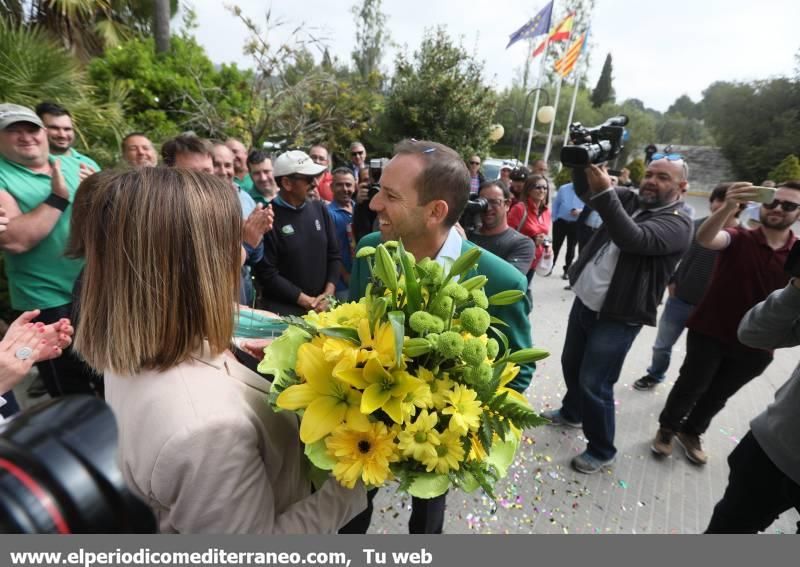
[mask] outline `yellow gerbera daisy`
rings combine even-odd
[[[403,455],[412,457],[416,460],[422,462],[427,458],[432,459],[437,457],[436,447],[440,444],[438,432],[434,429],[438,421],[438,415],[434,412],[430,414],[424,409],[417,417],[415,422],[407,424],[404,431],[398,433],[399,448]]]
[[[335,430],[325,441],[328,453],[337,460],[333,470],[334,477],[344,486],[353,488],[360,477],[368,485],[379,486],[391,477],[390,464],[398,460],[397,447],[394,434],[381,422],[373,422],[366,431],[358,431],[342,427]]]
[[[482,412],[480,401],[477,400],[477,393],[463,385],[457,384],[452,391],[447,394],[447,406],[443,409],[441,413],[451,416],[448,429],[460,435],[464,435],[470,430],[476,431],[480,424],[480,416]]]
[[[462,461],[464,460],[464,450],[462,442],[462,437],[456,433],[448,430],[440,434],[439,438],[440,442],[436,449],[436,457],[427,456],[423,462],[428,473],[434,471],[439,474],[446,474],[451,470],[458,470]]]

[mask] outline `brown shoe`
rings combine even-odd
[[[682,432],[678,432],[677,435],[678,442],[682,445],[689,461],[697,465],[702,465],[706,464],[708,459],[707,455],[702,448],[700,438],[699,436]]]
[[[673,431],[663,428],[659,428],[655,437],[651,445],[651,449],[655,454],[666,457],[671,456],[673,448],[672,442],[675,435]]]

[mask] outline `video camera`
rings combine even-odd
[[[620,115],[610,118],[599,126],[588,128],[578,122],[571,124],[569,128],[569,136],[570,144],[563,147],[560,154],[560,160],[564,166],[572,168],[584,168],[589,165],[609,161],[617,156],[624,147],[623,143],[624,127],[628,122],[628,116]]]
[[[42,404],[20,414],[0,426],[0,533],[156,533],[157,527],[152,511],[127,488],[116,461],[117,445],[117,426],[111,410],[102,400],[88,396],[68,396]]]
[[[800,241],[796,241],[793,245],[783,267],[785,271],[790,277],[800,277]]]
[[[488,210],[489,205],[487,199],[472,194],[467,202],[459,220],[460,224],[468,236],[479,230],[482,225],[480,215]]]

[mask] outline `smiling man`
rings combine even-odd
[[[265,309],[283,315],[302,315],[312,310],[323,311],[327,309],[328,299],[335,291],[335,284],[339,276],[341,258],[333,221],[324,203],[308,199],[308,194],[316,185],[318,176],[325,170],[325,166],[314,163],[308,155],[301,151],[293,150],[280,155],[274,162],[274,176],[280,191],[272,202],[274,217],[273,229],[264,236],[264,257],[253,269]]]
[[[449,147],[430,141],[403,140],[395,148],[395,155],[384,169],[380,181],[380,188],[368,205],[377,215],[380,232],[367,235],[359,242],[359,247],[375,246],[381,241],[402,240],[405,247],[418,260],[433,258],[445,267],[475,245],[462,239],[454,227],[467,203],[471,178],[462,157]],[[476,270],[463,276],[485,275],[488,279],[485,290],[488,295],[507,290],[527,291],[527,279],[509,264],[491,253],[483,251]],[[517,350],[531,346],[531,331],[528,316],[530,304],[526,295],[523,300],[508,306],[491,306],[490,314],[504,321],[511,349]],[[445,495],[429,500],[413,498],[409,533],[442,533],[444,521]],[[370,271],[364,258],[355,260],[350,281],[350,300],[357,300],[364,296]],[[367,510],[342,529],[340,533],[365,533],[371,520],[373,491]],[[528,388],[534,367],[525,364],[510,386],[520,392]]]
[[[723,205],[698,228],[697,242],[708,249],[719,251],[715,269],[706,293],[689,318],[685,360],[659,418],[660,427],[650,447],[655,454],[665,456],[671,455],[673,438],[677,438],[691,463],[704,465],[708,458],[702,447],[700,438],[707,430],[713,417],[724,407],[728,398],[766,369],[773,357],[771,350],[752,348],[741,343],[736,332],[745,313],[775,290],[786,286],[790,277],[784,270],[785,261],[796,239],[790,228],[800,217],[800,181],[790,181],[779,186],[773,202],[761,205],[760,214],[761,225],[754,229],[725,226],[743,205],[758,198],[758,192],[749,184],[737,184],[728,189]]]
[[[656,154],[647,169],[638,195],[625,188],[614,188],[606,172],[596,165],[572,171],[575,193],[599,214],[603,222],[569,270],[570,284],[576,296],[569,317],[561,363],[567,390],[560,408],[541,413],[556,425],[582,428],[588,442],[586,450],[572,460],[572,467],[583,473],[595,473],[614,462],[617,450],[614,445],[615,421],[614,385],[618,380],[625,358],[642,325],[655,325],[657,308],[672,273],[691,241],[692,221],[683,211],[681,199],[688,183],[688,164],[679,154]]]
[[[89,157],[80,153],[72,147],[75,140],[75,133],[71,115],[66,108],[51,102],[43,102],[36,106],[36,113],[41,119],[47,132],[50,154],[57,156],[64,156],[71,157],[91,169],[91,174],[101,169],[97,163]]]

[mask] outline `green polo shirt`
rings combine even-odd
[[[91,158],[79,152],[71,147],[69,156],[90,167],[96,172],[101,171],[101,167]]]
[[[47,309],[71,303],[73,285],[83,266],[83,261],[64,258],[63,254],[69,234],[71,211],[71,204],[62,214],[51,232],[29,251],[20,254],[4,253],[6,273],[8,280],[12,308],[16,310]],[[23,214],[30,212],[51,194],[51,179],[49,175],[34,172],[18,164],[0,157],[0,190],[8,192],[16,201]],[[72,200],[79,184],[79,161],[73,158],[61,159],[62,171]]]
[[[251,177],[248,173],[241,179],[234,177],[234,182],[241,188],[250,193],[255,190],[254,183]]]

